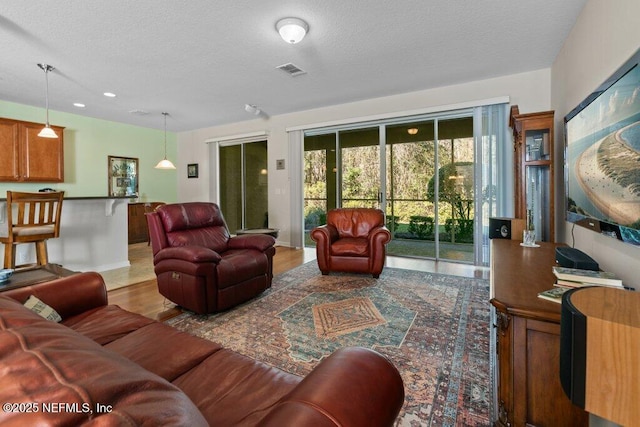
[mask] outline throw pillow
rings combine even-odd
[[[36,297],[31,295],[24,304],[24,306],[48,320],[59,322],[62,320],[61,316],[51,307]]]

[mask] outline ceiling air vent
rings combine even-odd
[[[143,116],[150,114],[148,113],[150,112],[140,109],[135,109],[133,110],[129,110],[129,113],[134,115]]]
[[[276,67],[276,68],[284,71],[290,75],[294,77],[299,75],[306,74],[306,71],[303,70],[298,67],[292,63],[288,63],[281,65]]]

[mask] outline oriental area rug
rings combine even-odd
[[[368,347],[388,357],[400,371],[405,385],[405,403],[397,419],[397,426],[488,426],[491,400],[489,353],[489,282],[485,280],[391,268],[386,268],[378,279],[363,275],[333,273],[327,276],[321,275],[314,261],[274,277],[272,288],[257,298],[226,312],[212,315],[198,315],[186,312],[165,322],[179,329],[221,344],[240,353],[299,376],[305,376],[324,358],[340,347],[351,346]]]

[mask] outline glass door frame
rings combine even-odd
[[[348,131],[378,127],[378,143],[380,160],[379,164],[380,184],[378,191],[378,207],[386,213],[387,199],[387,175],[386,154],[387,150],[386,135],[386,127],[390,125],[397,125],[425,121],[434,121],[434,149],[436,172],[435,171],[434,206],[435,213],[434,226],[437,231],[440,224],[438,220],[439,198],[439,175],[438,170],[440,166],[439,151],[438,125],[440,121],[464,118],[474,119],[474,108],[465,108],[458,110],[379,120],[307,130],[303,132],[302,141],[302,153],[304,157],[304,137],[335,133],[335,149],[338,154],[340,147],[340,131]],[[335,182],[336,188],[336,208],[342,207],[342,156],[337,155],[336,162],[337,174]],[[439,232],[434,234],[435,254],[435,260],[440,260],[440,245]],[[473,242],[474,260],[477,256],[477,244]],[[475,130],[470,137],[475,139]],[[477,194],[473,203],[477,203]],[[303,189],[302,200],[304,200],[304,187]],[[478,166],[474,162],[474,169]],[[474,221],[478,222],[474,214]]]
[[[267,166],[268,164],[268,139],[266,135],[261,134],[255,137],[231,139],[215,142],[214,158],[216,174],[211,178],[215,180],[215,201],[223,210],[222,201],[222,195],[220,187],[221,183],[221,155],[220,150],[225,147],[240,146],[241,152],[240,194],[241,202],[241,229],[246,226],[246,163],[245,148],[246,144],[259,143],[264,142],[267,149]],[[268,204],[268,180],[267,182],[267,206]],[[230,229],[229,232],[234,235],[236,231]],[[266,169],[268,170],[268,165]]]

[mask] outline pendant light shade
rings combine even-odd
[[[46,104],[46,124],[44,128],[39,132],[38,136],[46,138],[58,138],[58,136],[55,132],[50,126],[49,121],[48,91],[48,73],[56,68],[52,66],[47,64],[41,63],[37,63],[38,67],[42,69],[45,73],[46,89],[45,96]]]
[[[164,117],[164,158],[154,167],[157,169],[166,169],[164,170],[176,169],[176,168],[172,162],[167,159],[167,151],[166,124],[166,120],[168,114],[170,114],[166,112],[162,112],[162,113]]]

